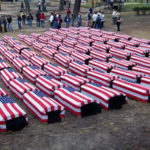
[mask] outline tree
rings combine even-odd
[[[60,0],[60,3],[59,10],[63,11],[64,9],[64,0]]]
[[[45,0],[42,0],[42,11],[45,11],[44,4],[45,4]]]
[[[24,0],[25,8],[27,14],[30,13],[30,5],[28,0]]]
[[[80,10],[81,2],[81,0],[75,0],[74,9],[73,10],[73,14],[75,18],[77,17]]]

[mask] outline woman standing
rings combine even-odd
[[[46,19],[44,14],[43,12],[40,16],[40,20],[42,28],[46,27],[45,26],[45,19]]]
[[[120,31],[120,25],[122,21],[120,14],[119,13],[117,19],[116,23],[117,27],[117,31]]]
[[[82,25],[82,18],[80,12],[79,15],[77,17],[77,27],[83,26]]]

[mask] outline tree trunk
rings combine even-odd
[[[64,9],[64,0],[60,0],[60,3],[59,10],[63,11]]]
[[[30,5],[28,0],[24,0],[25,8],[26,14],[30,13]]]
[[[75,0],[74,9],[73,10],[73,14],[75,18],[77,17],[80,10],[81,2],[81,0]]]
[[[46,11],[44,9],[44,6],[45,0],[42,0],[42,11]]]

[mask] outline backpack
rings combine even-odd
[[[96,20],[97,23],[100,23],[101,21],[101,19],[99,15]]]

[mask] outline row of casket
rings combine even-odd
[[[0,88],[0,131],[4,132],[9,131],[14,131],[23,129],[26,125],[27,127],[28,121],[27,115],[26,113],[13,99],[9,97],[7,92],[4,89]]]

